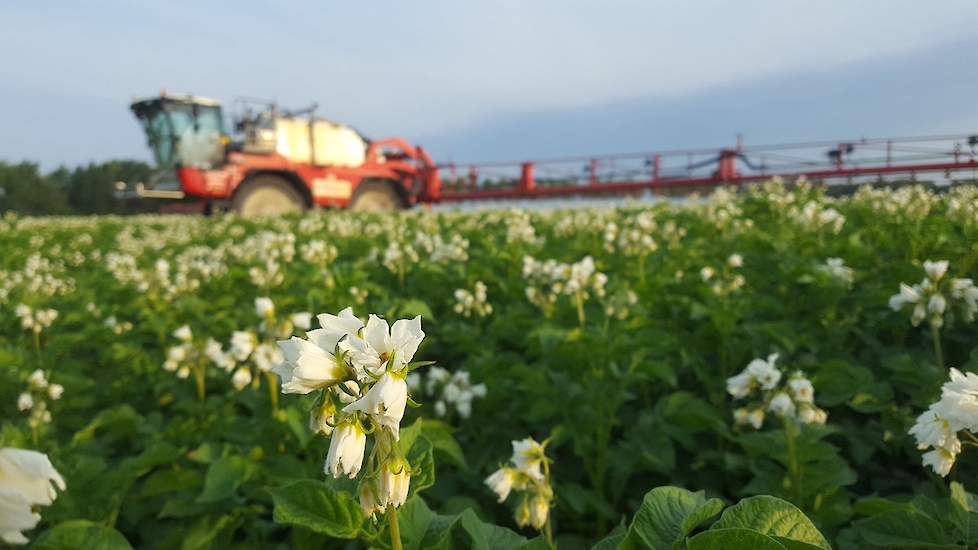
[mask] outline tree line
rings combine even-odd
[[[145,162],[129,160],[113,160],[70,168],[62,166],[45,174],[37,163],[25,161],[15,163],[0,161],[0,213],[11,211],[29,215],[90,214],[122,214],[155,211],[159,205],[154,201],[119,200],[116,196],[115,182],[122,181],[131,183],[148,181],[153,168]]]

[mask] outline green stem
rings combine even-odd
[[[788,456],[788,464],[790,484],[790,493],[793,503],[800,506],[799,500],[800,494],[800,470],[797,453],[796,442],[796,431],[797,427],[792,419],[784,416],[783,421],[786,440]]]
[[[940,330],[938,326],[932,323],[931,324],[931,334],[937,363],[939,367],[943,367],[944,365],[943,353],[940,336]]]
[[[33,336],[33,346],[38,367],[42,366],[41,353],[40,333],[36,330],[32,330]]]
[[[396,507],[391,506],[388,510],[388,514],[391,536],[391,544],[393,550],[402,550],[402,547],[398,519]]]
[[[547,519],[544,526],[544,533],[549,548],[556,548],[553,540],[552,517],[552,512],[547,514]],[[550,474],[549,460],[544,457],[543,464],[544,476],[546,485],[552,489]]]
[[[638,265],[640,281],[640,285],[643,290],[646,284],[645,265],[645,260],[646,254],[640,254],[639,256]]]
[[[273,415],[278,409],[278,391],[275,374],[270,372],[265,373]]]
[[[583,300],[580,290],[575,293],[575,299],[577,310],[578,318],[582,328],[585,324],[586,319],[583,307]]]
[[[193,371],[195,380],[197,397],[200,402],[204,401],[206,396],[205,393],[205,384],[204,369],[201,364],[194,365]]]

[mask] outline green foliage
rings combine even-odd
[[[725,509],[721,500],[675,487],[658,487],[648,492],[627,530],[614,533],[594,546],[592,550],[615,548],[622,550],[640,549],[697,550],[767,550],[832,550],[824,536],[802,512],[786,501],[770,496],[751,497]]]
[[[858,520],[840,536],[841,545],[845,550],[858,548],[901,549],[959,549],[970,548],[978,543],[978,497],[966,491],[960,483],[951,483],[949,497],[933,498],[921,494],[903,502],[883,499],[866,501],[856,507],[858,514],[869,516]]]
[[[46,532],[35,540],[30,548],[34,550],[131,550],[131,547],[123,535],[114,529],[83,520],[76,520],[62,523]]]
[[[978,277],[978,223],[948,199],[913,191],[829,201],[816,189],[758,191],[712,201],[567,211],[368,215],[326,211],[279,219],[129,217],[35,219],[13,215],[0,217],[0,367],[1,444],[45,451],[69,483],[29,536],[38,543],[58,526],[82,519],[117,531],[138,548],[387,548],[386,520],[364,520],[353,479],[327,480],[322,468],[330,440],[309,430],[310,397],[280,394],[273,408],[265,378],[236,390],[228,372],[208,362],[202,382],[207,396],[198,402],[193,381],[162,368],[176,328],[187,323],[201,342],[211,337],[226,348],[234,331],[257,329],[253,298],[268,295],[281,312],[335,312],[352,305],[357,315],[422,316],[426,337],[416,356],[487,386],[466,417],[450,406],[443,417],[435,412],[442,395],[411,394],[423,406],[408,411],[402,423],[402,449],[412,465],[411,496],[401,515],[402,535],[416,547],[464,548],[484,544],[542,546],[537,531],[516,529],[512,499],[500,505],[483,480],[509,458],[511,440],[557,434],[549,447],[554,485],[553,525],[561,548],[680,547],[864,548],[961,547],[978,543],[975,499],[960,486],[946,486],[925,469],[907,428],[938,395],[949,365],[978,373],[974,325],[959,319],[941,329],[947,366],[936,364],[929,334],[886,306],[901,281],[918,281],[924,259],[949,259],[953,277]],[[725,382],[754,358],[777,352],[787,372],[800,370],[814,383],[816,404],[828,412],[827,426],[787,426],[770,417],[760,430],[735,426]],[[139,179],[140,166],[120,164],[42,176],[34,165],[0,166],[0,184],[23,212],[105,211],[103,179]],[[567,294],[543,310],[529,301],[520,262],[527,255],[571,264],[589,255],[608,280],[603,297],[592,292],[579,309]],[[66,388],[63,399],[49,402],[53,421],[33,431],[15,403],[36,367]],[[471,289],[477,280],[486,284],[493,315],[466,317],[455,310],[454,289]],[[604,237],[611,224],[654,237],[657,249],[639,257]],[[13,312],[19,304],[58,309],[59,317],[34,340]],[[434,235],[467,239],[466,260],[439,261],[419,243]],[[840,231],[806,225],[797,213],[808,204],[836,210],[847,219]],[[420,254],[400,276],[383,264],[390,243],[412,244]],[[304,258],[302,249],[315,240],[337,247],[337,259],[318,265]],[[836,256],[855,271],[851,283],[838,282],[818,267]],[[266,269],[271,259],[281,267],[281,282],[255,282],[251,271]],[[949,478],[964,482],[976,464],[968,448]],[[713,286],[737,275],[745,280],[735,292]],[[741,269],[726,265],[734,252],[744,257]],[[170,267],[167,278],[157,275],[161,259]],[[706,266],[716,274],[707,282],[699,271]],[[281,240],[264,248],[260,235]],[[528,224],[535,238],[521,238]]]
[[[671,487],[659,487],[649,492],[645,497],[642,505],[636,514],[620,548],[671,548],[683,541],[693,530],[719,513],[723,506],[719,499],[708,499],[701,493],[693,493],[681,488]]]
[[[300,480],[277,489],[270,489],[275,505],[275,522],[301,526],[321,534],[336,538],[350,539],[358,537],[364,518],[359,506],[350,495],[343,492],[328,489],[323,483],[310,480]]]

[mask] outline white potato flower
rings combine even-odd
[[[40,369],[36,369],[29,377],[29,384],[32,389],[44,390],[48,387],[49,383],[44,372]]]
[[[747,418],[748,423],[755,429],[760,429],[762,426],[766,415],[763,408],[757,408],[750,411]]]
[[[326,399],[322,406],[315,407],[310,413],[309,429],[314,433],[319,433],[328,436],[333,432],[333,426],[336,420],[336,409],[332,399]]]
[[[66,485],[64,479],[54,468],[46,455],[35,451],[9,448],[1,448],[0,453],[0,540],[9,544],[25,544],[29,541],[22,531],[33,529],[42,518],[35,510],[37,506],[50,506],[57,496],[57,490],[65,491]]]
[[[393,326],[389,326],[386,320],[371,314],[362,330],[362,338],[346,338],[340,342],[341,349],[348,354],[355,367],[378,377],[385,369],[399,371],[411,361],[425,335],[421,327],[421,317],[417,316],[410,320],[402,319],[395,322]]]
[[[291,315],[290,318],[291,323],[299,330],[306,331],[311,328],[312,313],[308,312],[299,312]]]
[[[736,399],[740,399],[749,395],[753,389],[754,380],[753,376],[745,370],[737,375],[728,378],[726,382],[727,386],[727,390],[730,395]]]
[[[945,260],[939,261],[928,261],[930,260],[924,262],[923,267],[927,276],[934,281],[940,280],[947,272],[949,266],[949,262]]]
[[[351,337],[356,338],[364,323],[353,314],[352,308],[347,307],[335,315],[325,313],[317,316],[321,328],[306,332],[309,340],[325,350],[333,352],[338,342],[345,337]]]
[[[493,492],[497,494],[499,503],[504,502],[508,497],[518,478],[519,472],[512,468],[506,467],[502,467],[485,479],[485,483]]]
[[[285,359],[285,355],[279,347],[273,344],[263,342],[256,347],[252,357],[252,359],[260,371],[267,372],[284,363]]]
[[[782,375],[775,365],[779,355],[775,353],[768,356],[767,360],[759,359],[752,360],[745,369],[763,390],[770,390],[776,387]]]
[[[917,289],[904,283],[900,283],[899,289],[898,293],[890,297],[889,302],[889,307],[895,311],[900,310],[904,305],[917,303],[921,300],[921,296]]]
[[[407,386],[405,378],[399,374],[389,372],[383,374],[379,380],[358,400],[344,407],[343,412],[349,413],[357,411],[368,414],[382,426],[390,430],[395,440],[399,440],[399,428],[400,422],[403,417],[407,401]]]
[[[367,482],[360,485],[359,492],[359,500],[361,508],[365,516],[372,518],[378,514],[383,514],[386,510],[386,506],[381,503],[377,493],[378,490],[374,483]]]
[[[186,343],[192,341],[193,337],[192,331],[188,325],[183,325],[177,329],[173,332],[173,336],[179,340]]]
[[[854,279],[854,270],[844,264],[844,260],[840,258],[834,257],[826,260],[824,264],[817,266],[819,270],[847,286],[852,284]]]
[[[296,393],[307,394],[315,390],[336,384],[346,378],[346,371],[336,360],[333,354],[311,342],[297,337],[293,337],[288,340],[277,342],[284,356],[284,361],[270,370],[281,377],[282,393]]]
[[[550,503],[549,499],[542,495],[537,495],[532,498],[530,505],[530,524],[537,530],[543,529],[547,521],[549,515]]]
[[[978,376],[972,373],[963,373],[954,368],[950,368],[950,380],[943,385],[941,398],[936,402],[931,404],[926,411],[919,415],[908,433],[915,438],[919,450],[932,449],[922,455],[923,464],[930,467],[942,477],[948,474],[962,448],[962,443],[958,436],[959,432],[965,431],[973,433],[978,432]]]
[[[239,391],[248,386],[252,381],[253,377],[250,368],[244,367],[240,367],[232,374],[232,385]]]
[[[768,410],[779,416],[794,416],[796,409],[795,405],[790,396],[785,392],[778,392],[771,400],[768,406]]]
[[[342,422],[336,426],[331,437],[329,449],[324,468],[326,473],[336,478],[346,474],[351,479],[357,476],[363,461],[366,439],[365,433],[358,423],[348,422]]]
[[[18,397],[17,404],[19,411],[26,411],[31,410],[34,406],[34,400],[31,394],[27,392],[22,392]]]
[[[379,486],[379,491],[380,503],[385,506],[392,506],[396,508],[402,506],[406,500],[409,490],[410,480],[410,476],[408,464],[402,459],[397,458],[392,460],[386,461],[382,466],[380,471]]]
[[[518,470],[535,480],[542,480],[544,476],[541,470],[542,465],[545,458],[543,445],[529,437],[522,440],[516,441],[512,441],[513,453],[511,460]]]
[[[230,343],[230,353],[233,358],[238,361],[244,361],[248,359],[254,351],[258,342],[257,337],[253,332],[247,331],[233,331]]]
[[[956,454],[944,448],[937,448],[922,455],[923,465],[931,467],[935,473],[943,477],[948,475],[956,460]]]
[[[269,297],[256,297],[254,303],[256,312],[259,317],[266,318],[273,316],[275,312],[274,302]]]
[[[48,395],[50,399],[55,400],[59,400],[62,396],[64,392],[64,387],[60,384],[51,384],[48,389]]]
[[[814,399],[814,389],[812,383],[807,379],[801,376],[795,375],[788,382],[789,389],[791,390],[791,396],[796,403],[813,403]]]

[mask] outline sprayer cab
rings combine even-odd
[[[186,95],[161,95],[156,97],[136,99],[129,107],[142,125],[147,137],[148,144],[160,169],[171,169],[179,167],[190,167],[202,169],[211,169],[222,165],[225,160],[226,146],[229,141],[224,126],[224,120],[220,103],[214,100]]]

